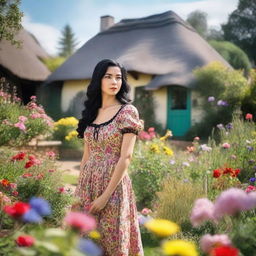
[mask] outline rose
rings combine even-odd
[[[31,247],[33,244],[34,246],[35,240],[32,236],[26,235],[22,235],[24,236],[20,236],[15,240],[18,245],[18,246],[25,247]]]

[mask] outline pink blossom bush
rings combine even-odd
[[[205,221],[212,220],[214,220],[214,215],[213,217],[214,209],[214,205],[211,201],[206,198],[201,198],[196,200],[190,217],[191,222],[194,227],[196,227],[200,225]]]
[[[213,235],[207,234],[203,236],[202,237],[200,240],[200,246],[203,252],[206,253],[210,253],[210,252],[214,247],[221,246],[229,246],[232,244],[228,236],[224,234],[217,234]]]

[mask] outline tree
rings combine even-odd
[[[236,69],[243,69],[246,75],[248,75],[251,67],[251,64],[248,57],[244,51],[242,49],[230,42],[223,41],[219,41],[211,40],[213,41],[209,41],[209,43],[231,66]]]
[[[60,51],[59,56],[64,57],[68,57],[72,55],[73,54],[78,43],[74,37],[74,33],[72,31],[71,27],[68,25],[66,25],[63,30],[62,33],[62,37],[59,42],[60,46]]]
[[[207,34],[208,27],[207,22],[207,13],[197,10],[192,12],[188,15],[187,21],[201,36],[205,38]]]
[[[207,33],[207,40],[210,40],[223,41],[224,37],[223,32],[221,28],[219,29],[214,28],[210,28]]]
[[[20,0],[0,0],[0,41],[4,39],[9,41],[13,44],[20,45],[20,42],[14,39],[15,38],[15,34],[22,28],[21,21],[22,16],[23,18],[23,13],[19,11]]]
[[[248,56],[255,64],[256,62],[256,50],[255,52],[256,46],[256,0],[240,0],[237,9],[230,14],[227,24],[221,25],[224,32],[224,36],[225,40],[230,41],[239,46],[246,52]]]

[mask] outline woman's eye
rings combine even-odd
[[[117,80],[121,80],[121,77],[117,77]]]

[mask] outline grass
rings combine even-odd
[[[78,176],[75,175],[65,174],[62,176],[62,181],[67,184],[76,185],[77,185],[78,181]]]

